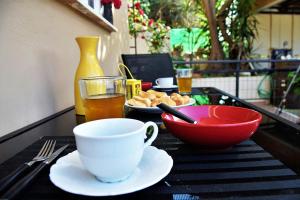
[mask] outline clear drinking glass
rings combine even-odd
[[[185,95],[187,94],[191,94],[192,86],[192,74],[193,70],[190,68],[184,68],[180,69],[176,69],[176,75],[178,87],[178,92]]]
[[[120,118],[124,117],[124,107],[125,99],[126,81],[124,77],[118,76],[101,76],[99,77],[95,77],[83,78],[79,80],[80,92],[84,107],[86,121],[108,118]]]

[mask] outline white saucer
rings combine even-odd
[[[140,190],[148,187],[158,182],[166,176],[170,171],[173,165],[173,159],[164,151],[151,146],[145,148],[143,157],[137,168],[131,176],[127,179],[125,181],[113,183],[105,183],[98,181],[95,177],[85,170],[81,162],[77,151],[72,152],[57,160],[56,164],[53,165],[50,170],[50,179],[52,183],[63,190],[71,193],[89,196],[107,196],[125,194]]]
[[[173,85],[168,87],[162,87],[158,85],[154,85],[156,86],[153,86],[153,88],[158,89],[166,89],[164,90],[169,89],[175,89],[179,87],[177,85]]]

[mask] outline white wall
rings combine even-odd
[[[122,52],[129,53],[129,39],[127,19],[127,1],[122,1],[123,4],[120,10],[115,10],[114,17],[114,24],[120,31],[111,34],[103,29],[101,27],[67,5],[55,0],[0,0],[0,89],[1,93],[0,100],[0,137],[6,134],[44,118],[68,107],[74,105],[73,83],[76,69],[79,61],[79,49],[74,39],[78,35],[101,35],[100,56],[100,64],[107,75],[117,74],[116,66]]]
[[[258,36],[254,44],[254,52],[252,53],[257,53],[266,56],[270,55],[270,48],[283,48],[283,42],[285,41],[289,42],[287,48],[293,48],[293,52],[296,56],[300,57],[300,15],[294,15],[262,14],[257,14],[258,26]]]
[[[148,51],[148,47],[144,38],[143,40],[141,37],[141,35],[138,35],[136,41],[136,50],[138,54],[146,54],[150,53]],[[135,44],[134,37],[132,36],[130,36],[130,54],[135,54]]]
[[[294,26],[293,31],[294,29],[293,34],[293,44],[294,54],[298,54],[298,58],[300,58],[300,15],[294,15]]]

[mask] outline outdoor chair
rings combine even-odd
[[[152,82],[154,86],[155,85],[155,81],[157,78],[164,77],[173,77],[174,79],[174,84],[176,83],[175,74],[175,72],[173,68],[172,60],[169,54],[168,53],[164,53],[158,54],[160,53],[156,54],[136,54],[138,55],[130,54],[122,54],[122,59],[124,64],[128,67],[135,79],[140,79],[145,82]],[[130,77],[128,73],[126,73],[127,77]]]

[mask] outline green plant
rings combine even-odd
[[[293,90],[291,90],[295,93],[294,94],[300,95],[300,78],[299,73],[298,75],[295,79],[293,85]],[[288,80],[290,84],[290,80],[291,82],[293,78],[296,74],[296,72],[289,72],[288,75]]]
[[[178,44],[180,45],[173,45],[173,51],[178,53],[179,55],[180,56],[183,52],[184,48],[182,44]]]
[[[148,10],[148,4],[144,5],[139,2],[140,1],[136,2],[132,1],[134,2],[128,6],[129,31],[132,36],[137,37],[138,33],[139,34],[143,35],[140,37],[145,40],[150,52],[152,53],[157,52],[161,52],[163,47],[164,47],[165,41],[167,39],[169,39],[168,34],[170,27],[166,26],[163,22],[162,20],[158,19],[159,20],[150,19],[143,9]]]
[[[153,21],[153,24],[149,23],[148,30],[148,34],[145,34],[144,36],[150,52],[152,53],[157,52],[162,52],[162,48],[164,47],[165,43],[165,39],[170,39],[168,35],[170,29],[171,28],[167,26],[160,20],[156,20],[158,21]]]
[[[255,0],[185,0],[141,0],[143,1],[147,1],[149,10],[148,16],[155,19],[160,19],[166,22],[167,25],[173,28],[198,28],[202,31],[197,38],[191,42],[194,48],[198,40],[206,38],[208,42],[205,46],[201,46],[194,52],[197,52],[196,56],[200,58],[222,59],[227,58],[235,59],[240,58],[245,58],[249,57],[253,47],[253,41],[257,33],[257,21],[255,17]],[[215,34],[216,37],[212,38],[211,31],[212,26],[214,26]],[[220,43],[220,48],[216,49],[216,43]],[[217,56],[211,56],[214,51]],[[188,33],[186,37],[191,37]],[[216,23],[209,23],[213,21]]]
[[[177,65],[176,64],[175,69],[185,69],[192,68],[186,65]]]

